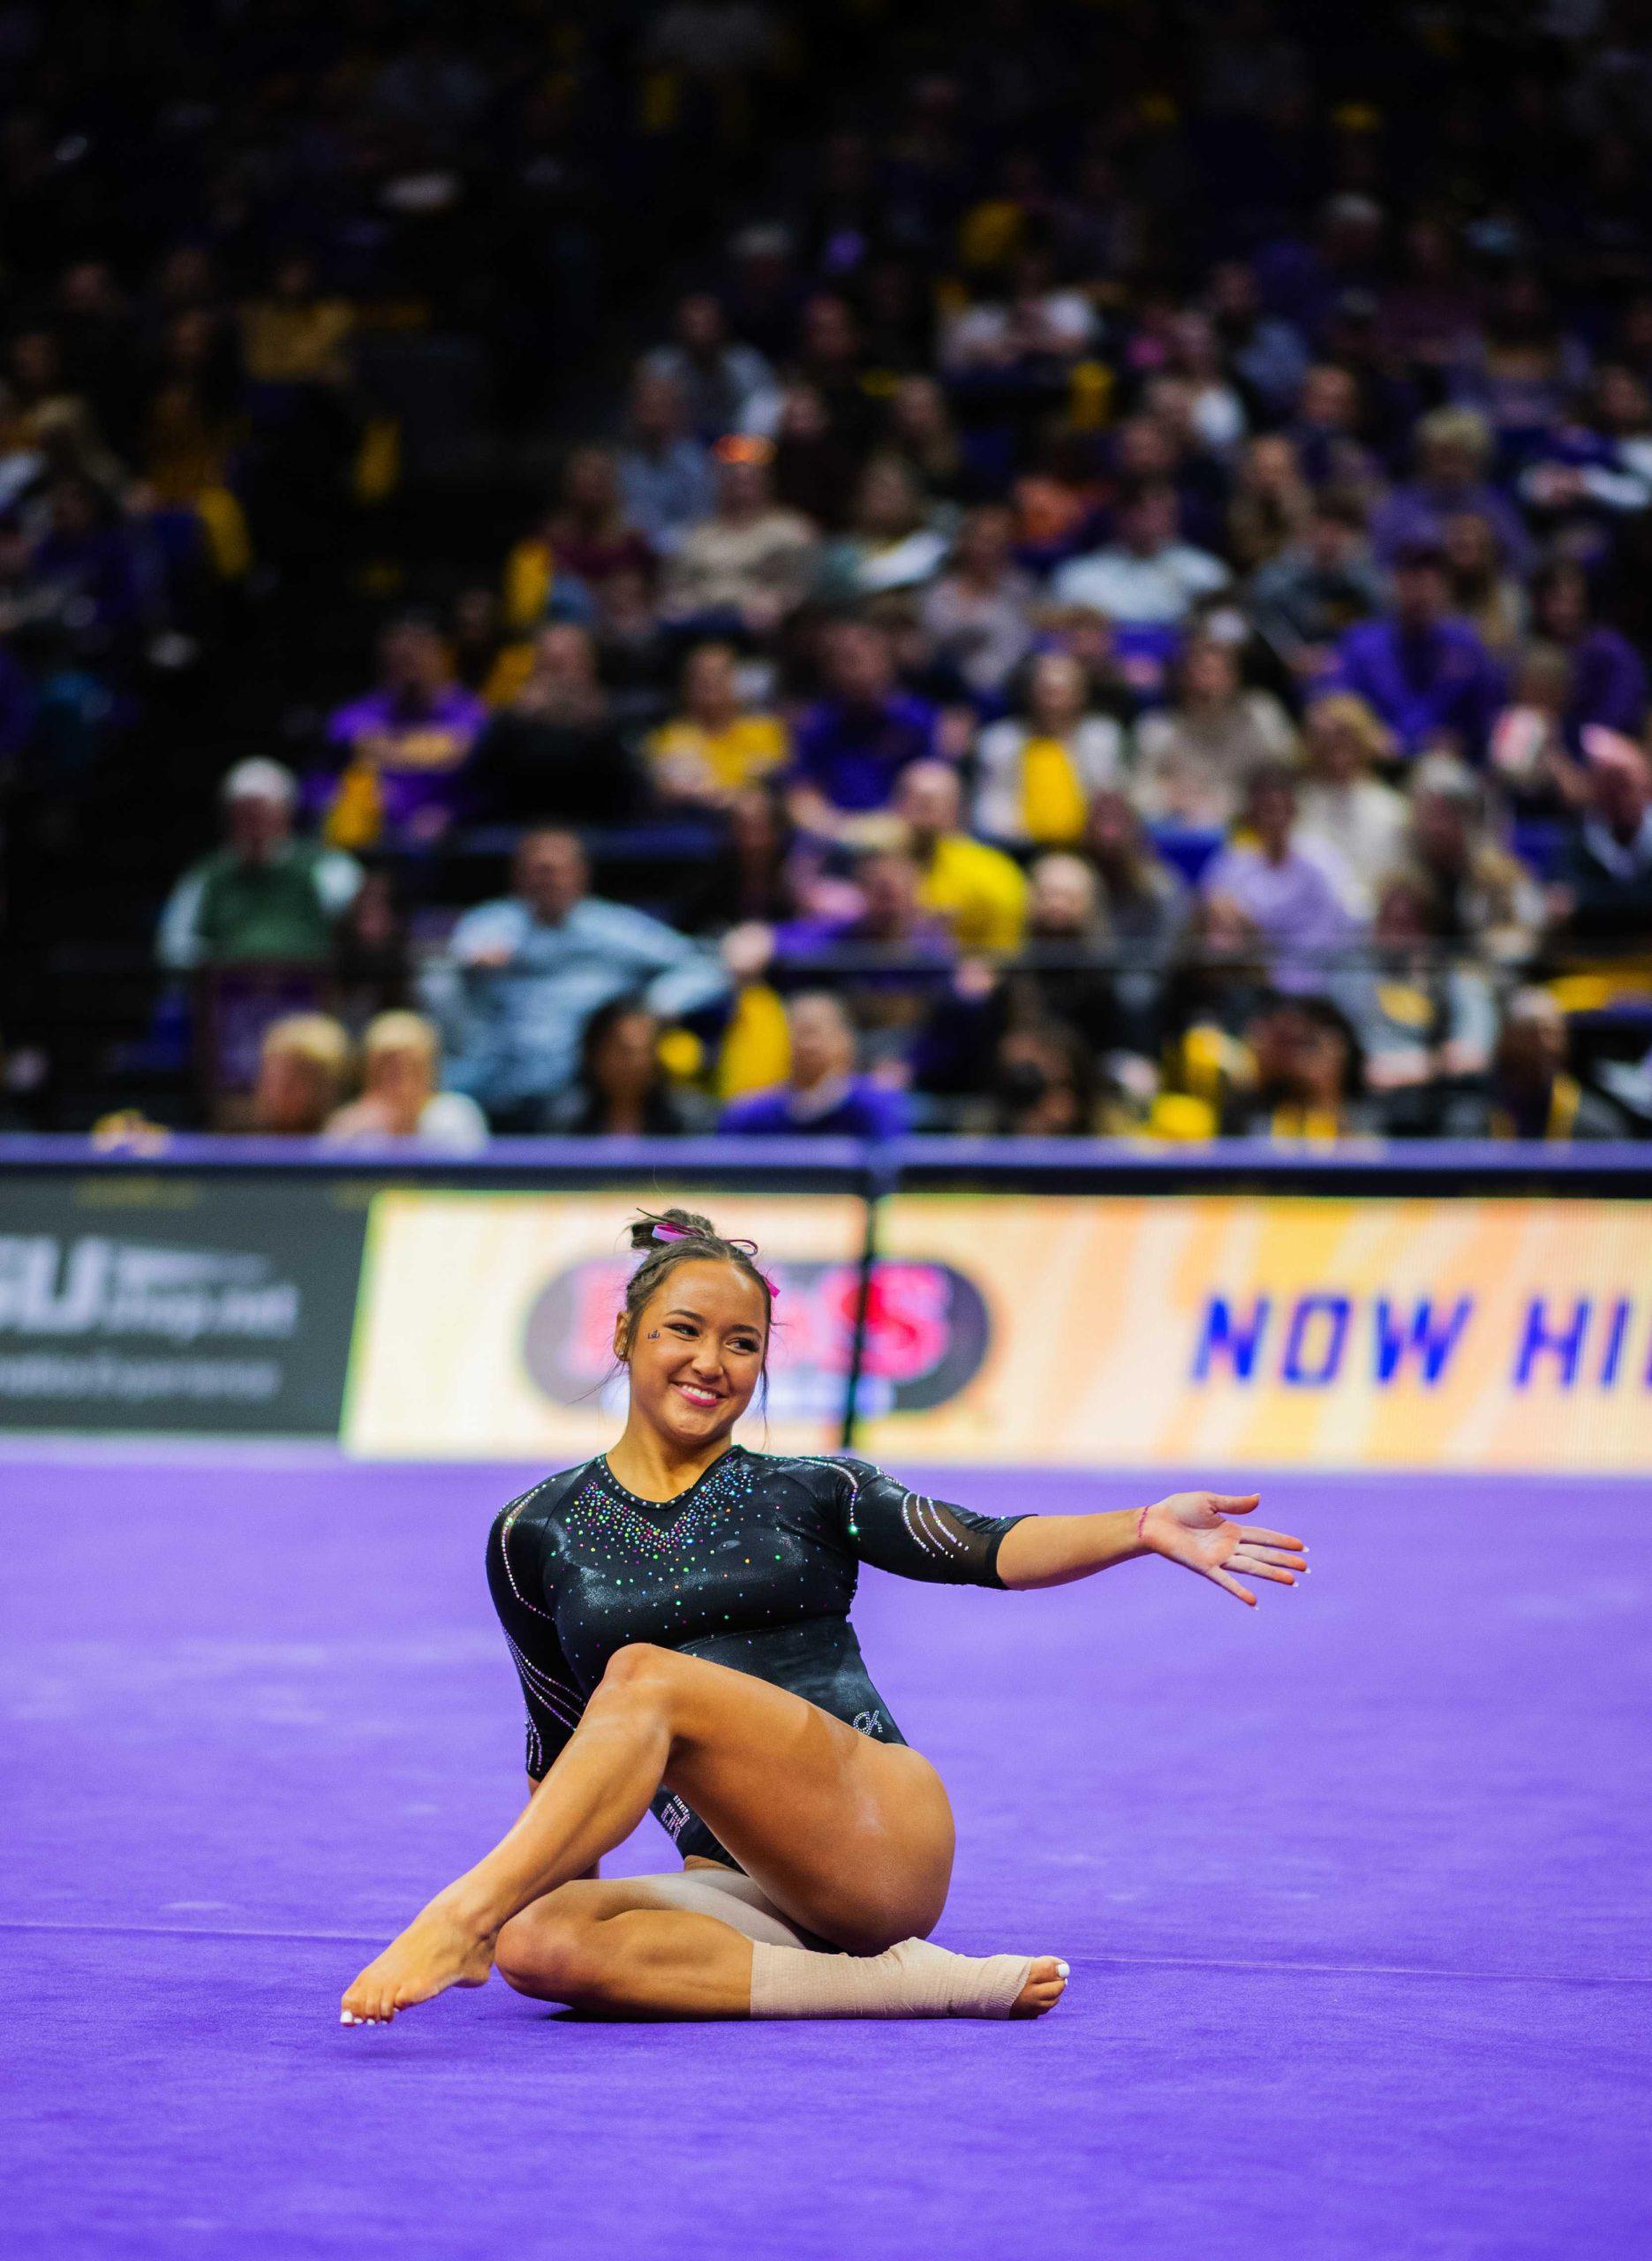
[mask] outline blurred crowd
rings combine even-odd
[[[211,849],[169,873],[157,952],[221,1124],[469,1148],[493,1131],[979,1131],[1048,1135],[1608,1138],[1652,1130],[1652,791],[1645,654],[1652,631],[1652,11],[1606,0],[1383,9],[1333,31],[1307,5],[996,4],[863,11],[854,94],[765,137],[765,100],[832,50],[820,11],[712,1],[624,11],[624,64],[601,83],[642,105],[606,151],[583,104],[620,35],[601,12],[522,6],[478,53],[445,11],[346,10],[359,44],[261,121],[262,277],[232,302],[235,233],[171,249],[137,298],[117,260],[48,256],[14,308],[0,409],[0,752],[72,791],[73,700],[117,711],[140,666],[178,665],[238,578],[337,574],[398,428],[359,389],[361,324],[399,289],[433,291],[504,371],[494,419],[533,420],[524,355],[615,344],[560,279],[510,306],[527,184],[573,163],[591,199],[661,119],[656,185],[704,140],[751,161],[671,261],[677,284],[480,569],[404,566],[340,696],[282,737],[226,706]],[[479,141],[506,120],[499,202],[483,211]],[[65,161],[12,132],[13,182]],[[601,231],[584,216],[559,241],[577,276]]]

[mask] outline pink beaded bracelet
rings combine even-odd
[[[1151,1503],[1148,1503],[1139,1511],[1136,1521],[1136,1540],[1138,1545],[1144,1545],[1144,1522]]]

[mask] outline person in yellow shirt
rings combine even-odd
[[[1123,735],[1113,717],[1090,711],[1090,684],[1083,664],[1068,653],[1052,651],[1038,655],[1028,671],[1025,718],[1006,717],[981,732],[973,821],[977,830],[992,839],[1028,847],[1072,846],[1082,837],[1089,805],[1095,793],[1124,782]]]
[[[920,899],[923,908],[946,922],[961,949],[1011,953],[1020,947],[1026,922],[1028,884],[1019,866],[1005,853],[968,836],[962,828],[962,790],[956,770],[939,760],[912,763],[901,776],[894,804],[895,813],[904,825],[908,846],[922,873]]]
[[[682,684],[682,709],[652,735],[647,746],[656,789],[662,801],[698,807],[726,808],[743,788],[781,768],[790,751],[787,726],[777,715],[748,710],[741,700],[736,652],[727,643],[707,642],[693,647],[684,664]]]

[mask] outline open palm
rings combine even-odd
[[[1252,1515],[1259,1503],[1259,1494],[1223,1495],[1202,1490],[1172,1494],[1143,1510],[1141,1527],[1143,1542],[1156,1553],[1211,1580],[1253,1607],[1257,1596],[1241,1582],[1241,1575],[1292,1585],[1307,1572],[1305,1543],[1295,1537],[1230,1519]]]

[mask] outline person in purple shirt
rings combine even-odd
[[[855,1073],[856,1037],[841,1002],[824,991],[799,993],[789,1002],[787,1016],[792,1056],[787,1082],[735,1100],[724,1110],[719,1130],[735,1136],[819,1135],[886,1140],[903,1135],[909,1124],[906,1095]]]
[[[434,842],[464,813],[463,773],[488,711],[479,697],[452,681],[446,643],[432,622],[411,615],[392,624],[381,641],[381,688],[338,709],[328,721],[327,738],[343,765],[322,792],[326,835],[333,845],[355,849]]]
[[[1575,755],[1582,752],[1584,729],[1595,724],[1638,738],[1647,719],[1648,685],[1645,668],[1633,646],[1618,631],[1592,619],[1589,585],[1584,568],[1573,558],[1550,563],[1537,577],[1532,588],[1535,631],[1565,652],[1570,666],[1569,692],[1562,725],[1567,745]]]
[[[1394,565],[1404,549],[1440,540],[1448,519],[1466,513],[1485,518],[1491,526],[1512,570],[1522,576],[1531,569],[1534,555],[1533,539],[1517,507],[1485,477],[1495,447],[1486,420],[1472,409],[1445,407],[1424,416],[1416,428],[1418,476],[1394,489],[1375,515],[1371,527],[1372,546],[1380,563]]]
[[[854,829],[853,819],[886,809],[896,781],[908,765],[933,753],[938,717],[930,704],[897,689],[894,656],[885,633],[866,623],[844,620],[830,630],[826,654],[827,695],[810,710],[796,733],[791,800],[793,817],[802,830],[833,837]]]
[[[1244,824],[1246,836],[1226,846],[1205,869],[1200,886],[1205,897],[1235,905],[1262,932],[1271,954],[1273,983],[1279,990],[1299,992],[1324,987],[1334,967],[1327,962],[1355,938],[1356,929],[1346,908],[1346,877],[1323,851],[1299,846],[1293,838],[1297,815],[1296,790],[1291,773],[1281,765],[1263,765],[1253,775],[1248,791]]]
[[[1503,676],[1475,629],[1463,620],[1449,617],[1449,586],[1443,553],[1430,541],[1407,545],[1395,563],[1391,610],[1381,618],[1356,624],[1341,639],[1326,689],[1346,691],[1363,699],[1392,730],[1402,754],[1414,757],[1443,736],[1455,738],[1468,760],[1483,760],[1490,729],[1505,693]]]

